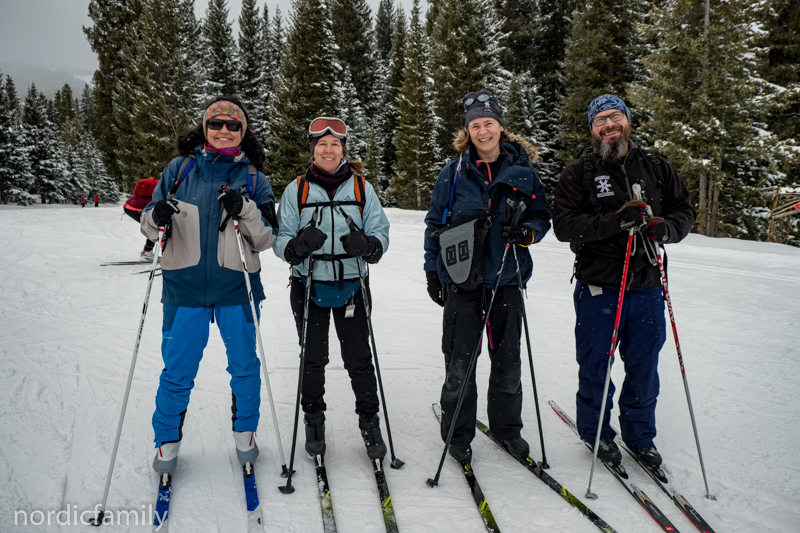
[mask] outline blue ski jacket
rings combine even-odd
[[[163,277],[162,303],[169,306],[209,308],[249,304],[247,289],[243,274],[241,259],[232,219],[227,223],[223,233],[218,230],[227,214],[218,198],[220,188],[224,185],[241,193],[245,200],[239,219],[247,268],[255,302],[265,298],[260,278],[259,252],[271,248],[278,233],[263,216],[261,210],[271,203],[274,210],[275,197],[268,179],[260,171],[255,175],[253,199],[245,189],[248,185],[248,158],[242,153],[237,157],[223,156],[204,149],[202,145],[193,149],[196,161],[174,195],[181,212],[172,217],[171,236],[165,245],[161,262]],[[184,156],[171,161],[163,171],[150,203],[142,212],[141,231],[149,240],[158,240],[158,228],[153,220],[152,209],[157,201],[165,199],[175,182]]]
[[[534,243],[540,242],[551,226],[546,205],[544,188],[530,160],[528,151],[516,140],[503,144],[497,163],[497,174],[490,180],[485,171],[485,164],[479,169],[474,148],[468,147],[462,154],[462,168],[453,196],[450,221],[451,225],[488,208],[490,200],[499,191],[499,208],[486,237],[484,248],[484,264],[481,282],[483,286],[492,286],[498,271],[506,240],[500,235],[506,218],[506,199],[511,198],[514,202],[525,201],[527,206],[519,221],[533,229]],[[424,271],[436,270],[442,283],[453,283],[444,265],[439,244],[433,233],[444,227],[443,216],[450,203],[451,187],[459,161],[457,157],[445,166],[436,180],[429,209],[425,219],[426,226],[424,244]],[[533,270],[532,259],[527,247],[517,246],[523,285],[530,279]],[[509,250],[504,268],[501,274],[500,285],[517,285],[514,257]],[[529,150],[536,149],[530,144]]]

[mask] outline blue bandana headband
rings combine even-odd
[[[626,115],[629,121],[631,120],[630,112],[623,100],[616,96],[608,94],[596,97],[590,104],[588,111],[588,124],[591,131],[592,125],[592,121],[598,113],[612,109],[616,109],[625,112]]]

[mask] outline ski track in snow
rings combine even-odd
[[[72,531],[76,525],[56,525],[55,513],[41,526],[14,526],[15,511],[91,510],[101,499],[148,276],[130,276],[147,266],[99,267],[102,262],[136,258],[145,240],[118,205],[83,209],[73,206],[0,207],[0,244],[5,253],[0,277],[0,531]],[[664,456],[667,475],[718,532],[800,532],[800,430],[794,419],[800,411],[800,250],[784,246],[690,235],[683,243],[668,246],[670,288],[710,486],[718,501],[707,501],[671,333],[661,355],[657,445]],[[382,262],[372,268],[375,333],[397,456],[407,463],[403,470],[386,470],[399,528],[404,532],[481,532],[485,530],[457,464],[446,460],[438,489],[424,483],[435,472],[443,446],[429,404],[438,401],[442,377],[441,310],[428,300],[422,268],[423,212],[389,209],[391,245]],[[531,250],[536,268],[526,294],[549,473],[620,532],[659,532],[655,524],[604,469],[597,469],[592,488],[600,500],[585,499],[591,455],[545,403],[551,398],[573,414],[578,369],[574,357],[571,251],[550,234]],[[244,532],[245,506],[230,424],[230,391],[223,344],[214,326],[189,404],[170,512],[170,532]],[[328,453],[326,460],[338,532],[384,532],[375,480],[358,431],[352,392],[333,331],[326,383]],[[155,279],[107,505],[108,510],[140,511],[155,502],[157,479],[151,468],[153,435],[150,423],[160,370],[161,277]],[[582,532],[597,531],[584,517],[480,434],[473,440],[474,470],[502,531]],[[302,451],[304,431],[300,422],[292,496],[280,494],[280,463],[266,391],[263,386],[256,479],[267,532],[322,532],[313,463]],[[262,334],[286,462],[290,455],[299,348],[288,300],[288,267],[269,251],[262,254],[262,279],[268,299],[262,304]],[[626,461],[631,477],[684,533],[695,529],[661,491],[630,461]],[[525,435],[536,459],[541,459],[529,370],[524,362]],[[479,360],[480,417],[484,420],[489,358],[484,353]],[[145,527],[113,525],[100,531],[145,531]],[[621,364],[615,364],[611,375],[619,388],[624,377]]]

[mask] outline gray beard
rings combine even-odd
[[[604,141],[600,141],[599,145],[596,145],[600,156],[604,163],[619,163],[623,160],[628,143],[628,138],[622,134],[614,146]]]

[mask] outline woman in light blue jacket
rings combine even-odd
[[[366,311],[360,287],[360,274],[366,267],[365,263],[376,264],[388,247],[389,223],[372,186],[360,175],[364,167],[362,162],[346,159],[347,126],[340,119],[321,117],[311,122],[309,133],[312,162],[306,172],[285,188],[278,210],[279,234],[273,249],[278,257],[291,264],[292,279],[290,298],[299,336],[302,336],[306,283],[313,283],[309,307],[301,404],[303,408],[306,431],[305,450],[311,455],[323,455],[325,451],[324,425],[326,405],[324,401],[325,366],[328,362],[328,334],[331,314],[339,338],[344,365],[349,374],[356,399],[355,410],[359,417],[359,426],[370,460],[384,458],[386,449],[379,426],[377,384],[370,348]],[[306,278],[312,260],[312,281]]]

